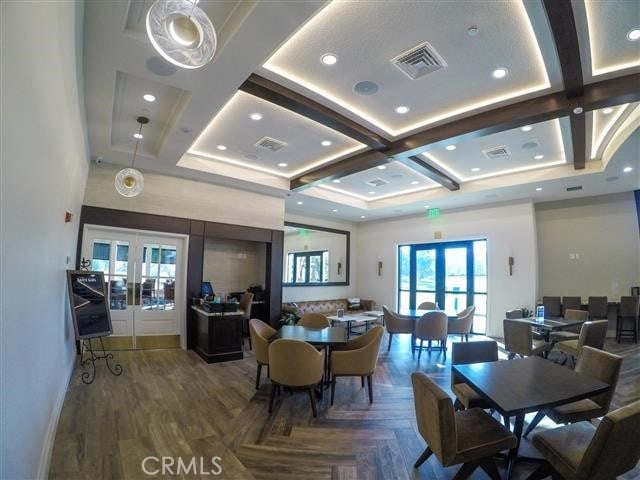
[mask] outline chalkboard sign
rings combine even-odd
[[[112,325],[106,295],[104,276],[103,272],[83,271],[77,271],[67,270],[67,276],[68,288],[75,331],[76,340],[110,335],[112,331]]]

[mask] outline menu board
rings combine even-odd
[[[81,271],[67,270],[67,276],[68,288],[71,308],[75,331],[76,340],[110,335],[112,331],[112,325],[106,295],[104,276],[103,272]]]

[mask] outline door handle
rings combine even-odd
[[[135,305],[141,305],[141,283],[137,282],[136,282],[135,286],[136,290],[136,294],[135,297],[136,301]]]
[[[127,284],[127,305],[130,306],[134,305],[135,297],[135,284],[130,282],[128,283]]]

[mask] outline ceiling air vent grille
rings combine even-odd
[[[566,190],[568,192],[577,191],[582,190],[583,187],[580,185],[578,186],[567,187]]]
[[[487,150],[483,150],[483,153],[487,159],[498,159],[507,157],[511,156],[511,152],[507,146],[499,146]]]
[[[271,151],[276,152],[283,148],[287,146],[288,144],[282,141],[266,136],[254,144],[255,147],[263,148]]]
[[[447,67],[447,63],[443,59],[428,42],[425,42],[397,56],[391,60],[393,64],[410,78],[415,80],[425,75]]]
[[[375,187],[379,187],[388,184],[389,182],[380,178],[375,178],[366,182],[365,183],[370,186]]]

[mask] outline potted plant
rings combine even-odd
[[[247,288],[247,292],[252,293],[253,293],[254,297],[254,301],[263,301],[264,299],[264,288],[259,284],[252,284]]]

